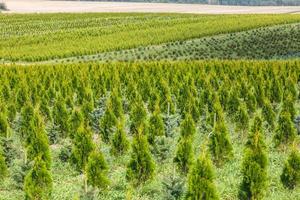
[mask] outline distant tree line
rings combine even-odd
[[[252,6],[300,6],[300,1],[298,0],[105,0],[107,3],[107,1],[116,2],[150,2],[169,3],[196,3],[203,4],[222,5],[233,5]],[[100,0],[79,0],[82,1],[102,1]]]

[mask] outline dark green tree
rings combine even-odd
[[[294,147],[287,160],[285,163],[281,176],[281,181],[284,186],[289,189],[293,189],[298,185],[300,184],[300,154],[298,150]]]
[[[296,113],[295,106],[295,102],[292,97],[292,96],[289,95],[283,99],[282,110],[280,111],[284,111],[289,113],[290,115],[291,120],[293,121],[295,119]]]
[[[185,119],[181,122],[180,127],[180,131],[181,137],[187,138],[188,137],[193,137],[195,135],[196,131],[195,123],[191,115],[187,113],[186,115],[185,113]]]
[[[248,114],[246,105],[244,103],[240,103],[240,105],[239,105],[236,113],[235,114],[235,119],[238,129],[243,130],[249,129],[248,128],[249,120],[249,116]]]
[[[189,175],[188,180],[188,187],[187,192],[186,199],[191,200],[215,200],[220,199],[215,185],[214,182],[214,175],[213,166],[209,157],[207,154],[202,153],[200,157],[198,158]]]
[[[280,83],[278,79],[274,78],[272,79],[271,90],[271,98],[270,98],[272,102],[280,103],[282,99],[283,94],[282,85]]]
[[[86,168],[87,184],[88,184],[95,188],[102,189],[106,188],[108,186],[109,182],[107,174],[108,172],[108,166],[104,158],[104,155],[102,154],[103,153],[98,151],[94,151],[89,155],[88,162]]]
[[[2,112],[0,115],[0,136],[3,137],[8,137],[9,129],[9,125],[7,119],[7,118]]]
[[[265,98],[264,101],[264,103],[262,109],[262,116],[264,121],[266,121],[271,129],[271,130],[273,129],[275,125],[274,122],[276,118],[276,115],[274,111],[273,112],[273,108],[270,101],[269,100]]]
[[[212,133],[210,136],[209,141],[209,148],[211,153],[213,157],[213,159],[217,166],[221,166],[224,162],[228,161],[229,159],[233,157],[233,150],[229,137],[228,130],[223,120],[220,120],[216,122]]]
[[[122,119],[121,121],[119,121],[117,128],[115,132],[112,140],[112,144],[111,153],[116,156],[119,156],[123,154],[128,151],[130,145],[125,132],[124,127],[124,123]]]
[[[52,187],[53,187],[52,178],[49,170],[47,169],[46,164],[41,157],[38,156],[35,160],[34,162],[34,166],[33,167],[26,176],[25,179],[24,183],[25,199],[32,200],[46,200],[51,199]]]
[[[155,110],[149,120],[149,132],[148,139],[150,144],[153,144],[156,136],[161,136],[165,135],[165,131],[163,119],[161,115],[160,109],[158,104],[157,106],[156,104],[155,109]]]
[[[66,107],[65,101],[61,98],[58,98],[55,104],[52,113],[53,111],[53,117],[54,123],[58,126],[59,126],[61,136],[59,137],[64,138],[67,136],[68,130],[69,124],[68,126],[69,119],[69,115],[68,111]]]
[[[106,109],[105,113],[100,122],[100,134],[101,134],[103,139],[106,143],[110,141],[110,138],[114,131],[113,129],[116,127],[117,123],[117,119],[110,105]]]
[[[236,90],[232,89],[230,93],[226,108],[227,108],[227,112],[232,115],[234,115],[237,111],[239,107],[240,101],[238,95],[236,94]]]
[[[80,125],[84,123],[84,118],[82,113],[79,109],[75,109],[75,111],[74,109],[69,120],[69,135],[71,139],[74,138],[74,134],[78,129],[80,126]]]
[[[130,114],[131,125],[130,126],[130,133],[133,134],[137,133],[138,130],[140,126],[144,124],[147,119],[147,112],[144,105],[142,101],[140,100],[133,106],[132,111]]]
[[[266,151],[266,147],[264,141],[262,129],[262,121],[260,116],[256,115],[252,124],[246,145],[246,148],[244,154],[242,165],[242,172],[243,178],[242,182],[240,186],[240,190],[239,195],[240,199],[250,200],[257,200],[263,198],[267,187],[268,178],[267,171],[268,160]]]
[[[142,135],[142,134],[139,130],[138,132],[134,137],[132,145],[132,149],[131,158],[128,165],[127,166],[126,178],[136,184],[143,183],[149,179],[153,177],[155,169],[155,164],[151,155],[149,148],[149,145],[146,136]]]
[[[113,90],[110,97],[109,101],[109,105],[110,103],[114,114],[116,117],[117,118],[122,118],[124,114],[123,106],[122,101],[121,95],[119,93],[117,89],[113,89]]]
[[[4,179],[8,172],[7,167],[4,156],[3,155],[1,147],[0,150],[0,181],[2,181]]]
[[[192,143],[192,139],[189,137],[186,138],[182,137],[179,141],[177,145],[177,147],[176,154],[174,158],[174,162],[176,163],[178,168],[183,174],[187,174],[189,170],[193,163],[193,152]]]
[[[48,138],[44,129],[43,126],[36,127],[32,127],[35,125],[31,125],[33,130],[32,134],[29,139],[28,137],[27,147],[27,151],[28,159],[32,161],[35,160],[36,157],[40,156],[40,157],[45,163],[48,169],[50,169],[51,163],[51,158],[49,144]]]
[[[77,130],[75,133],[73,141],[72,153],[72,157],[71,155],[74,164],[76,165],[78,170],[80,171],[84,171],[85,168],[88,160],[89,155],[94,149],[94,145],[92,139],[92,134],[89,128],[88,127],[84,127],[83,123]]]
[[[275,146],[277,147],[282,144],[288,144],[292,142],[293,142],[296,137],[296,131],[294,126],[291,120],[290,113],[283,111],[282,111],[279,116],[276,129],[275,131],[274,140]]]

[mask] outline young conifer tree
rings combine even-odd
[[[187,192],[186,199],[191,200],[216,200],[220,199],[214,182],[214,173],[213,166],[209,157],[208,154],[202,153],[196,162],[188,176],[188,187]]]
[[[74,135],[76,131],[77,131],[81,124],[84,124],[84,118],[82,113],[79,109],[75,109],[75,111],[74,109],[69,120],[69,136],[72,140],[74,137]]]
[[[223,120],[219,120],[215,122],[215,123],[212,134],[210,135],[209,142],[209,148],[211,153],[213,157],[213,159],[217,166],[221,166],[223,163],[227,161],[233,157],[233,148],[230,141],[229,136],[228,130]]]
[[[137,134],[134,135],[134,137],[132,145],[132,149],[131,158],[128,165],[127,166],[126,178],[136,184],[140,184],[152,178],[154,174],[155,168],[155,164],[149,149],[149,145],[146,136],[139,130]]]
[[[180,135],[181,133],[177,147],[176,154],[174,158],[174,162],[177,164],[178,168],[183,174],[187,174],[193,162],[193,151],[192,144],[193,138],[196,132],[196,129],[194,121],[192,117],[189,113],[185,113],[185,119],[181,122],[180,129]]]
[[[149,120],[149,134],[148,139],[150,144],[154,144],[155,138],[157,136],[164,136],[165,134],[164,122],[163,121],[160,110],[159,105],[156,105],[155,108],[155,110]]]
[[[9,125],[7,119],[7,117],[2,113],[0,113],[0,137],[8,137],[9,129]]]
[[[185,137],[181,138],[180,139],[177,145],[176,154],[174,158],[174,161],[176,164],[181,173],[185,174],[186,175],[191,167],[192,166],[194,157],[193,156],[192,140],[190,137],[184,138]]]
[[[239,104],[238,109],[235,115],[236,122],[238,129],[243,130],[249,129],[248,128],[249,120],[249,116],[248,114],[246,105],[244,103],[240,103],[240,106]]]
[[[194,136],[196,132],[196,128],[195,123],[192,117],[189,113],[188,113],[185,114],[185,119],[181,122],[180,127],[180,137],[185,137],[183,138],[192,137]]]
[[[37,156],[34,162],[34,166],[33,167],[26,176],[25,178],[24,187],[25,195],[25,199],[32,200],[47,200],[51,199],[51,194],[53,186],[52,179],[50,172],[47,168],[46,164],[41,157]]]
[[[247,92],[247,97],[246,95],[245,100],[249,114],[251,114],[255,112],[256,111],[257,103],[256,98],[254,93],[255,93],[253,88]]]
[[[293,99],[294,98],[290,95],[289,95],[283,99],[282,109],[281,112],[288,112],[290,115],[291,120],[293,121],[295,118],[296,117],[295,102]]]
[[[262,114],[263,118],[268,124],[271,129],[271,131],[274,127],[275,123],[274,123],[276,116],[275,111],[274,113],[273,108],[270,101],[269,100],[265,98],[264,101],[264,103],[262,109]]]
[[[138,100],[138,102],[134,104],[132,110],[130,114],[131,123],[130,128],[130,133],[133,134],[137,133],[140,126],[144,124],[147,120],[147,112],[145,108],[144,103],[140,100]]]
[[[64,99],[61,97],[59,98],[58,98],[54,106],[53,111],[53,119],[55,124],[60,127],[59,128],[61,133],[61,138],[65,138],[67,136],[68,130],[69,125],[68,124],[69,114],[67,109],[66,106]]]
[[[275,132],[274,138],[274,142],[276,147],[280,146],[282,144],[288,144],[292,142],[293,142],[296,137],[296,131],[294,126],[291,120],[290,113],[283,111],[282,111],[279,116],[276,129]]]
[[[33,131],[32,134],[29,139],[28,137],[27,148],[26,146],[27,151],[28,159],[32,161],[34,160],[39,156],[45,163],[48,169],[50,169],[51,165],[51,158],[49,144],[48,138],[45,131],[43,126],[41,125],[39,125],[35,127],[34,126],[32,123],[31,125]]]
[[[286,162],[285,163],[281,176],[281,181],[284,186],[289,189],[293,189],[300,184],[300,155],[299,150],[296,149],[296,147],[294,147],[291,152]]]
[[[104,141],[104,142],[108,143],[110,140],[110,138],[113,133],[113,128],[116,127],[117,123],[117,119],[115,115],[111,106],[111,104],[109,104],[106,109],[105,113],[100,122],[100,132]]]
[[[84,171],[85,168],[88,160],[89,155],[94,149],[94,145],[92,139],[92,134],[88,127],[84,127],[84,126],[82,123],[81,125],[77,130],[75,133],[73,141],[72,155],[72,159],[74,163],[79,171]]]
[[[242,164],[242,172],[243,178],[242,182],[240,186],[240,190],[239,195],[240,199],[250,200],[256,200],[261,199],[264,197],[267,186],[268,179],[267,176],[267,170],[268,160],[266,150],[266,146],[264,140],[262,125],[262,121],[260,116],[256,114],[248,136],[248,141],[247,141]]]
[[[2,149],[0,147],[0,181],[2,181],[6,176],[8,172],[7,167],[4,156],[3,155]]]
[[[118,156],[122,155],[129,150],[130,145],[125,132],[124,127],[124,121],[122,120],[120,120],[118,124],[117,128],[115,132],[112,140],[112,144],[111,153],[116,156]]]
[[[100,189],[104,189],[109,185],[109,181],[107,173],[108,173],[108,166],[102,153],[102,152],[97,151],[93,151],[89,156],[88,161],[86,168],[87,184],[91,185],[92,187]]]
[[[278,79],[274,77],[272,80],[271,89],[271,101],[273,102],[280,103],[282,99],[283,95],[283,93],[282,86]]]
[[[112,92],[110,97],[110,101],[112,106],[113,112],[116,117],[116,118],[120,118],[124,117],[124,112],[123,107],[122,100],[121,96],[116,88],[114,88]]]
[[[233,88],[230,93],[226,108],[227,108],[227,112],[232,115],[234,115],[238,110],[240,102],[238,95],[236,95],[236,92]]]

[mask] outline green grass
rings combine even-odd
[[[15,61],[38,61],[76,56],[96,54],[102,52],[112,51],[164,43],[168,42],[183,41],[189,39],[247,30],[260,27],[285,23],[291,23],[300,22],[300,15],[202,15],[180,14],[13,14],[5,15],[0,15],[0,60]]]

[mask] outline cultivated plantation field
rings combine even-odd
[[[300,116],[299,90],[300,86],[300,15],[290,14],[199,15],[195,14],[137,13],[89,13],[15,14],[0,14],[0,200],[96,200],[100,199],[113,200],[214,200],[218,199],[231,200],[300,200]]]
[[[6,15],[0,15],[0,34],[1,38],[0,45],[0,59],[11,61],[40,61],[52,59],[86,55],[150,45],[170,42],[181,41],[224,33],[229,33],[267,26],[290,23],[300,23],[300,15],[194,15],[188,14],[184,15],[174,14],[87,14],[32,14],[24,15],[20,14]]]

